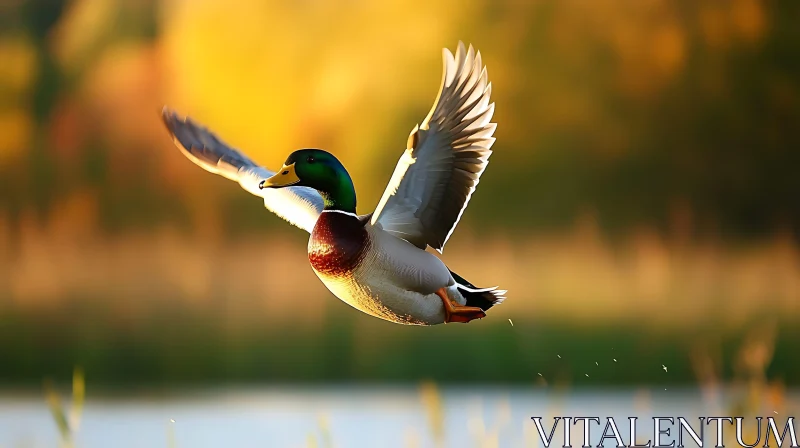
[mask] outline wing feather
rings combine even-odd
[[[315,190],[305,187],[288,187],[277,189],[259,189],[259,183],[276,173],[256,164],[244,154],[221,141],[214,133],[187,117],[181,118],[174,111],[164,108],[162,115],[165,124],[172,135],[176,145],[186,157],[205,170],[237,182],[247,191],[254,195],[262,197],[266,208],[290,223],[307,231],[311,232],[324,206],[322,198]]]
[[[492,153],[496,124],[490,122],[494,112],[494,103],[490,104],[491,86],[480,53],[460,42],[454,55],[447,49],[443,49],[443,74],[439,92],[432,108],[421,124],[412,129],[407,148],[401,157],[373,216],[371,222],[421,248],[429,246],[441,251],[461,217],[475,189]]]

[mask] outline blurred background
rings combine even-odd
[[[97,398],[124,395],[159,397],[180,424],[181,406],[162,396],[186,389],[298,387],[305,395],[286,400],[315,415],[320,395],[337,397],[360,391],[379,403],[386,385],[400,388],[390,401],[413,416],[459,408],[464,391],[494,397],[582,390],[617,390],[606,399],[622,403],[643,391],[736,385],[750,391],[748,404],[783,410],[800,382],[800,198],[800,2],[735,0],[720,2],[649,0],[593,1],[384,1],[1,0],[0,5],[0,387],[0,415],[9,418],[0,435],[3,448],[56,430],[40,397],[45,377],[67,386],[73,379]],[[339,156],[355,180],[361,214],[373,211],[413,128],[429,111],[441,80],[441,47],[454,48],[460,39],[482,51],[492,85],[498,126],[492,162],[442,257],[451,268],[477,285],[501,285],[510,298],[479,323],[424,328],[396,326],[359,313],[331,295],[313,274],[306,257],[307,234],[274,216],[236,184],[198,169],[175,149],[159,117],[164,104],[209,126],[225,141],[275,169],[294,148],[323,147]],[[166,444],[167,413],[148,414],[146,405],[111,400],[124,411],[157,416],[156,443]],[[515,430],[528,426],[541,407],[520,405]],[[435,441],[445,425],[420,430],[420,444]],[[336,424],[311,420],[312,431],[336,434]],[[229,415],[211,406],[190,434],[200,435],[209,414]],[[287,416],[268,393],[275,420]],[[85,446],[109,441],[88,431]],[[105,415],[111,404],[94,404],[97,416]],[[303,445],[308,428],[296,430]],[[240,436],[253,429],[240,422]]]

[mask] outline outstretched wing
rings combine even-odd
[[[165,107],[162,113],[163,120],[171,134],[176,145],[186,157],[205,170],[237,182],[246,190],[252,194],[263,198],[266,208],[290,223],[311,232],[324,206],[322,198],[317,191],[306,187],[288,187],[277,189],[259,189],[259,183],[276,173],[256,164],[244,154],[221,141],[216,135],[187,117],[182,119],[174,112]]]
[[[490,104],[491,85],[487,80],[487,74],[479,52],[475,53],[472,46],[466,49],[460,41],[455,56],[447,49],[443,49],[444,69],[442,84],[433,108],[423,122],[412,130],[405,153],[401,157],[371,221],[385,230],[423,249],[428,245],[441,251],[458,222],[488,163],[496,124],[490,123],[494,110],[494,103]]]

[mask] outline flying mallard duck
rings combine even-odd
[[[407,146],[374,213],[360,216],[356,214],[356,196],[353,182],[341,162],[334,155],[319,149],[301,149],[291,154],[277,173],[259,166],[244,154],[228,146],[204,127],[165,108],[162,116],[176,144],[189,159],[208,171],[238,182],[245,190],[264,199],[266,208],[293,224],[309,232],[308,257],[314,271],[331,292],[345,302],[367,314],[400,324],[429,325],[451,322],[466,322],[485,317],[485,311],[504,300],[505,291],[494,288],[478,288],[448,269],[439,258],[425,249],[430,246],[440,252],[456,226],[488,163],[496,124],[490,122],[495,107],[490,102],[491,87],[480,54],[460,43],[455,56],[444,48],[444,72],[439,94],[430,113],[410,134]]]

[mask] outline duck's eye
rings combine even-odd
[[[310,156],[307,158],[307,162],[310,163],[314,163],[315,161],[314,157],[312,156]]]

